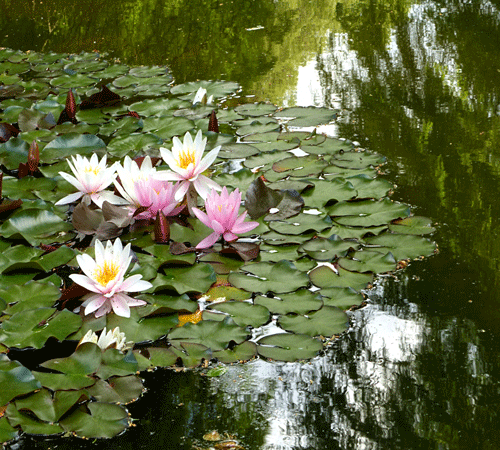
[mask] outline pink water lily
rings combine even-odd
[[[173,138],[173,145],[171,151],[164,148],[160,148],[160,152],[163,159],[172,171],[161,171],[156,173],[155,177],[158,179],[172,181],[180,181],[180,185],[176,195],[176,201],[183,199],[189,188],[192,185],[198,194],[205,200],[211,189],[221,190],[221,186],[201,173],[207,170],[216,158],[220,150],[220,146],[213,149],[203,157],[207,139],[202,137],[202,132],[199,130],[193,142],[190,132],[186,132],[182,143],[178,137]]]
[[[244,211],[241,215],[238,215],[239,209],[241,202],[241,194],[237,188],[230,195],[224,186],[220,195],[213,189],[208,195],[205,201],[206,214],[197,208],[193,208],[193,212],[200,221],[215,231],[199,243],[196,248],[201,249],[211,247],[222,235],[226,242],[234,241],[239,237],[236,235],[250,231],[258,226],[258,222],[244,222],[248,211]]]
[[[85,275],[73,274],[69,276],[74,282],[93,292],[85,296],[83,304],[85,315],[95,312],[95,318],[100,317],[112,311],[119,316],[130,317],[130,307],[146,305],[145,301],[130,297],[124,292],[138,292],[151,288],[152,284],[141,279],[142,275],[138,274],[130,276],[125,280],[124,276],[132,259],[130,252],[130,243],[124,249],[121,242],[117,237],[113,245],[109,240],[105,248],[98,239],[95,245],[95,260],[88,254],[77,255],[77,262]]]
[[[175,195],[179,187],[179,183],[174,184],[167,181],[163,181],[153,178],[157,171],[152,165],[150,157],[146,156],[143,161],[140,168],[137,163],[126,156],[123,165],[118,165],[117,170],[119,177],[119,182],[115,181],[115,186],[120,194],[129,202],[130,215],[134,213],[136,209],[142,207],[147,209],[135,217],[138,219],[148,219],[155,218],[158,211],[162,211],[165,216],[173,216],[178,214],[183,208],[175,199]]]

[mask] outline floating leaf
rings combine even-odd
[[[129,426],[129,418],[126,410],[122,407],[115,404],[94,402],[90,402],[85,406],[81,406],[69,416],[63,419],[60,423],[64,430],[72,432],[81,437],[90,438],[110,438],[120,433]]]
[[[235,324],[231,318],[228,317],[222,321],[210,321],[204,320],[196,324],[188,323],[181,328],[177,328],[171,331],[168,336],[169,341],[173,343],[178,342],[182,342],[202,344],[210,348],[214,351],[226,349],[231,340],[238,344],[244,341],[249,337],[249,333],[242,328]]]
[[[93,385],[97,380],[87,375],[60,373],[59,374],[42,372],[35,372],[34,370],[33,374],[38,381],[45,387],[53,391],[64,390],[79,390]]]
[[[184,367],[191,368],[197,367],[204,361],[209,361],[212,357],[212,350],[206,346],[202,344],[194,342],[176,342],[175,340],[169,350],[176,355],[176,361],[181,363]]]
[[[323,215],[314,215],[302,213],[290,220],[286,221],[276,221],[269,224],[270,228],[278,233],[290,235],[296,235],[305,233],[309,231],[314,231],[318,232],[330,228],[332,222],[328,216]]]
[[[69,356],[70,357],[53,359],[42,363],[41,366],[50,369],[69,375],[90,375],[95,373],[98,369],[101,363],[102,357],[102,351],[96,344],[88,342],[78,346],[74,353]]]
[[[140,397],[144,389],[143,383],[139,377],[135,375],[130,375],[128,376],[114,377],[107,381],[99,380],[90,388],[86,391],[99,402],[122,404],[126,404],[136,400]]]
[[[358,272],[371,272],[379,274],[394,271],[396,270],[397,262],[392,253],[391,252],[385,253],[364,250],[362,251],[358,251],[350,254],[348,258],[340,258],[337,264],[347,270]]]
[[[337,115],[336,111],[327,108],[315,107],[309,106],[311,107],[296,107],[286,108],[278,112],[274,113],[273,117],[282,118],[293,118],[286,123],[290,126],[301,127],[317,126],[321,124],[325,124],[330,122],[335,119]]]
[[[188,268],[178,268],[166,269],[164,274],[160,273],[158,275],[152,282],[153,284],[154,292],[165,290],[174,290],[181,294],[188,292],[196,292],[201,293],[206,292],[211,285],[216,281],[216,276],[214,270],[210,265],[202,263]]]
[[[324,305],[320,295],[316,292],[312,292],[307,289],[300,289],[292,293],[286,294],[281,294],[279,297],[275,296],[271,297],[267,296],[257,296],[254,301],[256,305],[263,305],[274,314],[286,314],[290,313],[299,314],[306,314],[312,311],[318,310]]]
[[[406,217],[410,214],[410,210],[409,206],[401,203],[394,202],[387,198],[378,201],[372,200],[368,200],[349,202],[340,202],[327,209],[328,212],[335,222],[347,226],[357,226],[366,227],[383,225],[397,218]]]
[[[258,354],[266,358],[283,361],[291,362],[299,360],[311,359],[317,355],[321,351],[323,347],[322,343],[318,340],[306,335],[283,333],[278,334],[269,335],[259,339],[257,347]]]
[[[309,280],[306,273],[297,270],[294,264],[289,261],[283,260],[276,263],[263,262],[243,266],[241,270],[248,272],[250,274],[246,274],[239,272],[234,272],[229,275],[228,280],[232,285],[250,292],[259,292],[264,293],[270,291],[276,293],[285,293],[294,291],[299,288],[307,285]]]
[[[338,308],[331,306],[323,306],[320,310],[310,313],[306,316],[302,315],[283,315],[279,317],[278,324],[282,329],[296,333],[308,335],[312,337],[319,336],[331,336],[339,334],[348,329],[348,318],[345,312]]]
[[[106,146],[102,139],[96,136],[88,134],[69,133],[58,137],[45,146],[41,153],[41,158],[44,163],[52,163],[58,160],[69,156],[78,154],[84,156],[88,156],[95,153],[102,154]]]
[[[61,294],[59,288],[50,283],[36,281],[32,281],[23,285],[13,286],[8,289],[0,289],[0,298],[10,305],[6,314],[12,315],[18,312],[27,310],[53,306]]]
[[[224,313],[229,314],[236,324],[242,327],[250,326],[254,328],[257,328],[267,323],[270,319],[270,311],[264,306],[241,301],[227,301],[210,305],[204,312],[203,317],[204,320],[217,320],[216,316],[221,314],[207,313],[210,311],[220,311]],[[226,316],[222,315],[222,319]]]
[[[6,415],[8,418],[10,423],[15,426],[20,426],[25,433],[40,435],[48,435],[59,434],[63,432],[63,429],[57,424],[51,424],[34,419],[33,416],[29,416],[18,411],[14,403],[10,403],[7,407],[6,411]]]
[[[263,116],[271,114],[275,112],[277,108],[276,106],[268,103],[248,103],[250,104],[245,104],[237,106],[234,110],[239,114],[246,116],[256,117]]]
[[[0,383],[2,387],[0,390],[0,404],[5,405],[15,397],[29,393],[41,388],[42,387],[39,381],[35,379],[31,371],[16,361],[10,361],[6,355],[0,355]]]
[[[343,310],[349,309],[353,306],[358,306],[362,304],[365,300],[362,294],[349,287],[331,287],[333,288],[321,289],[320,293],[322,297],[324,304],[328,306],[335,306]]]
[[[49,337],[54,337],[61,341],[80,328],[82,320],[79,316],[67,310],[57,311],[52,308],[40,308],[33,310],[27,310],[18,312],[3,323],[3,327],[0,331],[0,342],[10,347],[22,348],[31,347],[38,349],[42,348]]]
[[[376,250],[380,252],[385,252],[389,251],[393,254],[395,259],[398,261],[410,259],[414,259],[419,257],[430,256],[435,253],[436,247],[434,243],[423,237],[408,234],[408,235],[390,233],[386,233],[381,235],[367,238],[364,240],[371,246],[375,246]]]
[[[402,234],[423,235],[433,233],[436,229],[432,227],[432,223],[431,219],[425,217],[417,216],[412,216],[404,219],[399,220],[395,221],[389,225],[389,230],[396,233]]]
[[[340,287],[350,287],[356,290],[364,289],[373,279],[372,274],[363,274],[352,272],[345,270],[340,267],[338,268],[337,272],[333,271],[330,267],[323,265],[312,270],[309,274],[310,279],[313,284],[321,288]]]
[[[257,347],[255,343],[248,341],[242,343],[231,348],[219,351],[213,352],[213,357],[218,359],[221,363],[230,364],[240,362],[245,362],[255,357],[257,353]]]
[[[301,245],[298,250],[299,253],[306,253],[312,258],[319,261],[330,261],[336,257],[345,256],[348,251],[353,248],[359,248],[360,244],[351,240],[344,240],[336,235],[331,235],[328,239],[320,238],[312,239]]]

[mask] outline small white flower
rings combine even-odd
[[[196,93],[192,102],[193,106],[199,103],[203,105],[205,104],[209,104],[209,105],[213,103],[213,95],[211,95],[207,100],[207,91],[204,87],[200,87]]]
[[[120,351],[124,351],[130,348],[129,343],[126,342],[126,338],[125,333],[120,332],[119,327],[115,327],[113,330],[107,331],[105,327],[102,331],[99,337],[91,330],[88,331],[78,344],[78,346],[84,343],[89,342],[93,343],[99,346],[103,351],[111,347],[115,348]]]
[[[115,195],[110,191],[104,191],[114,180],[116,176],[115,165],[108,167],[106,165],[106,154],[99,162],[97,155],[93,154],[90,160],[80,155],[71,156],[71,160],[67,161],[74,175],[74,176],[65,172],[58,172],[63,178],[77,188],[78,192],[70,194],[56,202],[55,205],[62,205],[71,203],[81,198],[84,203],[88,205],[93,201],[98,207],[102,207],[103,202],[107,201],[113,204],[126,204],[125,200]]]
[[[119,193],[132,205],[137,207],[142,206],[137,198],[135,184],[140,181],[145,181],[155,176],[156,170],[152,165],[151,159],[148,155],[144,158],[140,167],[139,166],[136,161],[132,160],[129,156],[125,156],[123,164],[116,164],[116,169],[120,182],[114,181],[114,184]]]
[[[173,146],[171,151],[164,148],[160,148],[160,152],[163,159],[172,171],[165,171],[157,172],[156,178],[161,180],[176,181],[180,181],[179,188],[176,193],[175,199],[179,201],[183,198],[192,184],[200,196],[205,199],[212,188],[219,191],[222,189],[216,182],[201,174],[207,170],[217,157],[221,147],[219,146],[211,150],[208,154],[203,157],[207,139],[202,137],[202,132],[199,130],[193,142],[190,132],[186,132],[183,143],[176,137],[173,138]]]

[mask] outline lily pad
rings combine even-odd
[[[250,326],[254,328],[257,328],[267,323],[270,319],[270,313],[268,309],[263,306],[241,301],[227,301],[210,305],[204,312],[203,319],[213,319],[215,314],[206,314],[207,311],[220,311],[224,313],[229,314],[236,324],[242,327]]]
[[[401,234],[424,235],[433,233],[436,229],[432,225],[431,219],[425,217],[419,216],[413,216],[403,219],[395,221],[389,225],[389,230],[393,232]]]
[[[359,248],[360,244],[351,240],[344,240],[336,235],[332,235],[328,239],[318,238],[310,240],[300,246],[298,250],[299,253],[306,253],[312,258],[318,261],[330,261],[336,257],[345,256],[350,249]]]
[[[237,344],[241,343],[249,337],[249,332],[234,323],[232,319],[228,317],[222,321],[211,321],[203,320],[196,324],[188,323],[182,327],[172,330],[168,336],[168,340],[173,343],[178,343],[182,342],[202,344],[210,348],[214,351],[226,349],[232,340]]]
[[[72,432],[81,437],[90,438],[110,438],[124,431],[129,425],[129,419],[127,411],[122,407],[115,404],[95,402],[91,402],[86,405],[80,407],[69,416],[63,419],[60,423],[64,430]]]
[[[300,334],[305,334],[312,337],[319,336],[331,336],[339,334],[347,330],[348,326],[348,318],[345,312],[336,307],[330,306],[323,306],[320,310],[312,312],[307,315],[293,315],[289,314],[280,316],[278,320],[278,325],[285,330]]]
[[[335,271],[326,265],[322,265],[312,270],[309,274],[312,283],[320,288],[341,287],[350,287],[358,291],[365,288],[368,284],[372,282],[373,278],[372,274],[362,274],[348,271],[340,267]]]
[[[287,314],[291,313],[298,314],[305,314],[319,310],[324,305],[320,295],[316,292],[312,292],[307,289],[300,289],[292,293],[286,294],[280,294],[280,296],[275,296],[271,297],[267,296],[257,296],[253,302],[257,305],[263,305],[274,314]]]
[[[297,270],[293,263],[287,260],[283,260],[276,263],[263,262],[246,265],[240,269],[249,273],[234,272],[229,275],[228,280],[232,285],[250,292],[259,292],[264,293],[270,291],[276,293],[285,293],[294,291],[299,288],[307,285],[309,280],[306,273]]]
[[[380,252],[385,252],[390,251],[398,261],[410,259],[414,259],[419,257],[430,256],[435,253],[436,247],[434,243],[423,237],[407,234],[409,235],[390,233],[385,233],[381,235],[370,237],[365,239],[365,242]]]
[[[231,348],[229,348],[224,350],[213,352],[213,357],[217,359],[221,362],[225,364],[230,364],[240,362],[245,362],[255,357],[257,353],[257,347],[255,343],[248,341],[244,342]]]
[[[331,287],[333,288],[321,289],[320,293],[323,301],[325,305],[330,306],[334,306],[339,308],[343,310],[346,310],[354,306],[358,306],[362,304],[365,300],[362,294],[349,287]]]
[[[76,155],[89,156],[95,153],[103,155],[106,146],[102,139],[94,135],[86,134],[69,133],[58,137],[45,146],[44,148],[40,153],[40,158],[46,163],[53,163],[60,159],[66,158],[71,155]]]
[[[310,359],[318,355],[323,347],[322,343],[318,340],[309,336],[301,334],[280,333],[280,334],[269,335],[259,339],[257,347],[258,354],[266,358],[276,360],[290,362],[301,360]]]
[[[351,254],[346,258],[340,258],[337,264],[347,270],[358,272],[371,272],[379,274],[389,272],[396,271],[397,262],[391,252],[383,253],[372,251],[362,250],[364,251],[358,251]]]
[[[159,273],[157,277],[152,281],[154,292],[166,290],[174,290],[181,294],[189,292],[196,292],[201,293],[206,292],[211,285],[216,281],[216,277],[214,269],[208,264],[201,263],[194,266],[186,268],[173,268],[165,269],[165,274]]]
[[[281,118],[292,118],[287,123],[287,125],[297,127],[303,127],[316,126],[328,123],[335,119],[337,115],[337,111],[327,108],[315,107],[309,106],[311,107],[296,107],[286,108],[273,114],[274,117]]]
[[[245,104],[237,106],[234,110],[239,114],[246,116],[256,117],[269,115],[275,112],[277,108],[276,106],[269,103],[248,103],[250,104]]]
[[[4,355],[0,355],[0,382],[2,386],[0,390],[0,404],[5,405],[14,398],[21,395],[27,394],[41,388],[42,386],[40,382],[36,380],[31,371],[16,361],[10,361],[8,357]]]
[[[377,226],[385,224],[395,219],[409,216],[410,212],[410,207],[405,204],[394,202],[387,198],[378,201],[372,200],[366,200],[350,202],[340,202],[327,209],[328,212],[335,222],[342,225],[364,227]]]

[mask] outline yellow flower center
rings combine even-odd
[[[186,150],[188,151],[182,151],[179,156],[179,166],[184,169],[188,167],[190,163],[195,163],[195,156],[194,151],[190,150]]]
[[[102,286],[106,286],[108,282],[114,279],[117,275],[119,271],[120,267],[114,263],[105,261],[103,267],[97,267],[94,272],[95,281],[102,285]]]
[[[88,173],[92,173],[95,175],[97,175],[101,170],[99,166],[93,166],[89,165],[84,168],[84,172]]]

